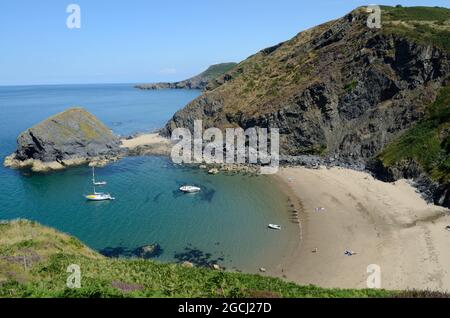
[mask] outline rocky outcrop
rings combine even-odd
[[[107,127],[94,116],[82,108],[72,108],[47,119],[20,134],[17,140],[17,151],[5,159],[4,165],[15,168],[22,168],[29,167],[35,171],[55,170],[62,169],[67,166],[76,165],[87,163],[104,163],[110,160],[116,159],[121,153],[120,142],[119,138],[114,135],[111,130]]]
[[[211,81],[231,70],[237,63],[222,63],[220,64],[216,64],[211,66],[205,71],[200,74],[189,79],[177,82],[169,83],[164,82],[160,83],[141,84],[134,87],[140,89],[148,90],[171,89],[198,89],[203,90],[207,88]]]
[[[290,40],[256,54],[241,63],[223,77],[220,85],[202,95],[174,115],[161,134],[169,136],[175,127],[186,127],[192,130],[194,120],[202,120],[205,127],[223,128],[240,126],[245,129],[254,126],[280,128],[280,143],[282,155],[318,155],[343,161],[362,164],[382,150],[385,145],[424,116],[427,105],[433,102],[450,71],[450,60],[448,52],[435,45],[418,41],[381,29],[369,29],[366,24],[368,15],[363,7],[341,18],[303,32]]]
[[[407,160],[403,160],[394,165],[386,167],[377,157],[368,162],[367,169],[377,178],[383,181],[392,182],[402,179],[409,179],[421,195],[427,202],[450,208],[450,193],[448,185],[432,179],[429,174],[425,172],[421,165],[414,160],[411,159]]]

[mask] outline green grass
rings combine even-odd
[[[450,11],[448,8],[440,7],[427,7],[423,6],[405,7],[401,7],[381,6],[381,8],[385,14],[384,18],[389,20],[412,21],[444,21],[450,19]]]
[[[344,89],[346,92],[350,92],[354,90],[356,87],[358,83],[356,80],[354,80],[349,83],[345,85]]]
[[[396,34],[408,38],[417,42],[421,44],[430,45],[434,45],[443,49],[450,52],[450,31],[444,30],[436,29],[427,25],[415,23],[409,27],[401,25],[388,25],[383,28],[383,33]]]
[[[238,64],[236,63],[222,63],[220,64],[216,64],[209,67],[206,71],[201,74],[202,77],[208,78],[212,80],[224,74],[229,71]]]
[[[204,297],[373,297],[392,297],[401,296],[400,292],[368,289],[326,289],[313,286],[302,286],[279,279],[257,275],[221,271],[196,267],[191,268],[176,264],[164,264],[142,259],[112,259],[104,257],[86,247],[76,239],[51,229],[29,221],[15,221],[0,225],[0,297]],[[69,273],[65,272],[70,264],[78,264],[81,269],[81,289],[70,289],[65,286]]]
[[[450,52],[450,9],[438,7],[394,7],[382,6],[382,31],[386,34],[396,34],[426,45],[435,45],[444,49]]]
[[[450,85],[442,88],[435,102],[431,105],[425,118],[408,130],[401,136],[387,147],[379,156],[384,166],[387,167],[401,164],[402,161],[409,161],[413,160],[421,165],[422,168],[435,180],[447,184],[450,182]]]

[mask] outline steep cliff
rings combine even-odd
[[[402,8],[382,7],[382,29],[367,27],[368,14],[365,8],[358,8],[342,18],[326,23],[300,33],[292,39],[261,51],[245,60],[214,82],[205,93],[175,114],[162,131],[162,135],[169,135],[175,127],[188,127],[192,129],[194,120],[201,119],[205,127],[217,127],[221,128],[239,126],[245,128],[255,126],[280,128],[281,154],[289,155],[312,154],[339,159],[343,161],[365,162],[377,154],[390,142],[423,117],[428,106],[433,103],[450,72],[450,62],[447,39],[450,39],[450,10],[443,8]]]

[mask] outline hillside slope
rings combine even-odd
[[[301,286],[274,278],[245,274],[220,271],[205,268],[189,267],[176,264],[163,264],[141,259],[112,259],[104,257],[84,246],[81,242],[74,238],[33,222],[21,220],[17,221],[0,223],[0,297],[385,297],[402,296],[397,292],[378,290],[351,290],[325,289],[312,286]],[[79,264],[81,272],[81,289],[70,289],[65,286],[68,276],[67,269],[70,264]],[[416,296],[421,294],[411,293],[404,296]]]
[[[215,126],[221,128],[239,126],[245,128],[255,126],[280,128],[281,153],[286,155],[315,154],[347,161],[365,162],[377,154],[390,142],[423,117],[428,106],[433,103],[450,72],[450,60],[448,48],[450,29],[449,8],[402,8],[382,7],[382,29],[369,29],[366,24],[368,14],[365,8],[358,8],[342,18],[326,23],[300,33],[292,39],[261,51],[242,62],[216,81],[206,92],[174,115],[163,130],[162,135],[169,135],[175,127],[193,127],[194,119],[202,119],[205,127]]]
[[[156,83],[144,84],[134,86],[139,89],[149,90],[166,89],[198,89],[202,90],[206,88],[209,84],[212,81],[218,77],[231,70],[234,66],[238,65],[235,63],[223,63],[210,66],[207,70],[189,79],[177,82],[171,83],[164,82],[160,83]]]

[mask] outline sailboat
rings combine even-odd
[[[104,181],[100,182],[96,182],[95,179],[95,171],[93,166],[93,172],[92,170],[93,175],[92,179],[94,191],[93,194],[91,194],[85,195],[85,198],[89,201],[101,201],[114,200],[116,199],[109,194],[110,193],[96,192],[95,186],[104,185],[108,184]]]
[[[94,186],[102,186],[107,184],[107,182],[106,181],[102,181],[96,182],[95,177],[95,169],[96,168],[92,167],[92,181]]]
[[[85,198],[89,201],[100,201],[115,200],[114,196],[113,198],[109,193],[105,193],[97,192],[96,191],[94,186],[94,193],[92,194],[85,195]]]

